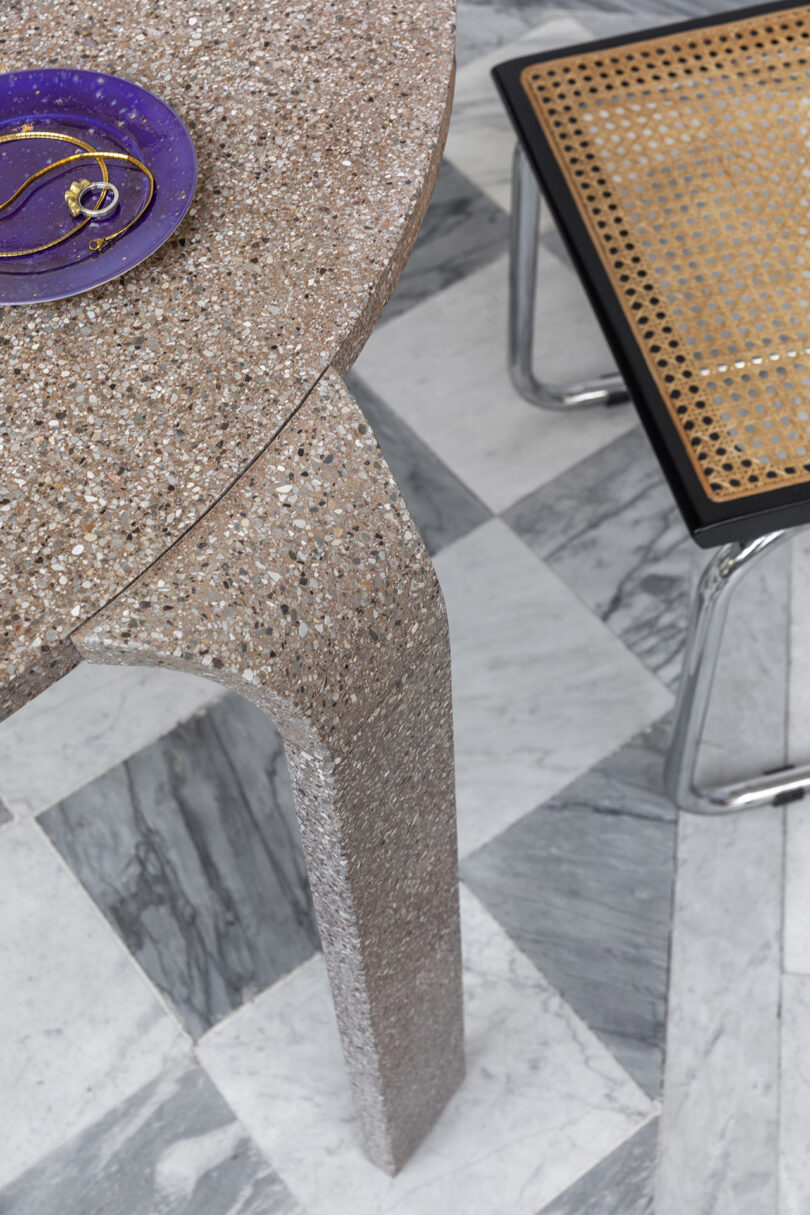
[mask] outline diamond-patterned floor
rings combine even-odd
[[[677,817],[661,791],[661,768],[697,558],[630,406],[565,416],[535,412],[515,395],[505,371],[506,242],[511,135],[487,72],[497,59],[642,27],[713,6],[691,0],[645,0],[646,17],[608,3],[552,8],[535,0],[460,0],[458,88],[446,159],[424,229],[404,277],[350,380],[433,554],[449,607],[453,651],[469,1077],[411,1163],[392,1181],[359,1155],[279,738],[257,710],[207,684],[171,673],[82,667],[0,728],[0,1210],[3,1215],[648,1215],[803,1215],[810,1211],[810,1051],[810,813],[802,805],[712,822]],[[719,775],[803,758],[810,752],[810,636],[803,609],[810,591],[810,538],[803,536],[751,578],[731,616],[704,760]],[[608,369],[609,355],[547,215],[542,232],[538,354],[551,379]],[[667,1034],[667,1082],[662,1114],[661,1067]],[[666,1005],[674,902],[671,995]]]

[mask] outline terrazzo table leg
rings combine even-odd
[[[463,1049],[449,648],[445,608],[432,565],[368,425],[337,374],[330,370],[290,422],[225,497],[140,579],[72,637],[87,661],[168,666],[209,676],[251,698],[275,721],[285,741],[321,935],[365,1150],[372,1161],[390,1173],[402,1166],[463,1077]]]

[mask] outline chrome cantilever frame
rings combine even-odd
[[[540,205],[540,191],[535,174],[519,143],[515,150],[513,165],[510,242],[509,345],[509,373],[515,388],[531,404],[548,410],[564,410],[597,405],[618,404],[629,400],[629,394],[620,375],[614,373],[566,386],[556,386],[536,380],[533,367],[534,325],[537,269],[537,248]]]
[[[723,814],[769,804],[782,804],[802,797],[810,785],[810,764],[778,770],[722,786],[698,787],[695,782],[696,768],[730,597],[743,576],[768,552],[796,532],[792,530],[771,533],[746,544],[732,543],[715,552],[702,573],[692,601],[684,664],[675,713],[675,723],[664,772],[665,790],[679,808],[702,814]],[[630,399],[622,378],[615,373],[567,386],[555,386],[539,381],[534,375],[533,358],[540,189],[529,160],[518,143],[513,162],[510,244],[509,371],[514,387],[529,403],[545,409],[564,411],[588,406],[618,404]]]
[[[692,601],[684,665],[675,713],[675,724],[664,771],[665,789],[679,808],[703,814],[722,814],[770,804],[777,805],[799,799],[810,786],[810,763],[799,767],[787,767],[727,785],[701,788],[695,785],[695,770],[730,596],[743,577],[762,557],[797,532],[792,529],[771,533],[746,544],[734,543],[721,548],[714,554],[702,573]]]

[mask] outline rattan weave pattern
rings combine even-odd
[[[726,502],[810,479],[810,9],[805,6],[612,48],[555,59],[524,68],[521,80],[708,497]]]

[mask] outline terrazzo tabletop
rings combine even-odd
[[[186,220],[157,254],[116,282],[53,304],[3,309],[0,315],[0,690],[0,717],[46,686],[77,661],[68,636],[135,579],[215,503],[272,441],[330,365],[345,370],[373,324],[395,279],[446,118],[453,67],[452,0],[299,0],[178,3],[174,0],[92,0],[37,6],[7,0],[0,15],[0,71],[55,65],[92,68],[126,77],[154,91],[175,109],[191,130],[200,164],[197,193]]]

